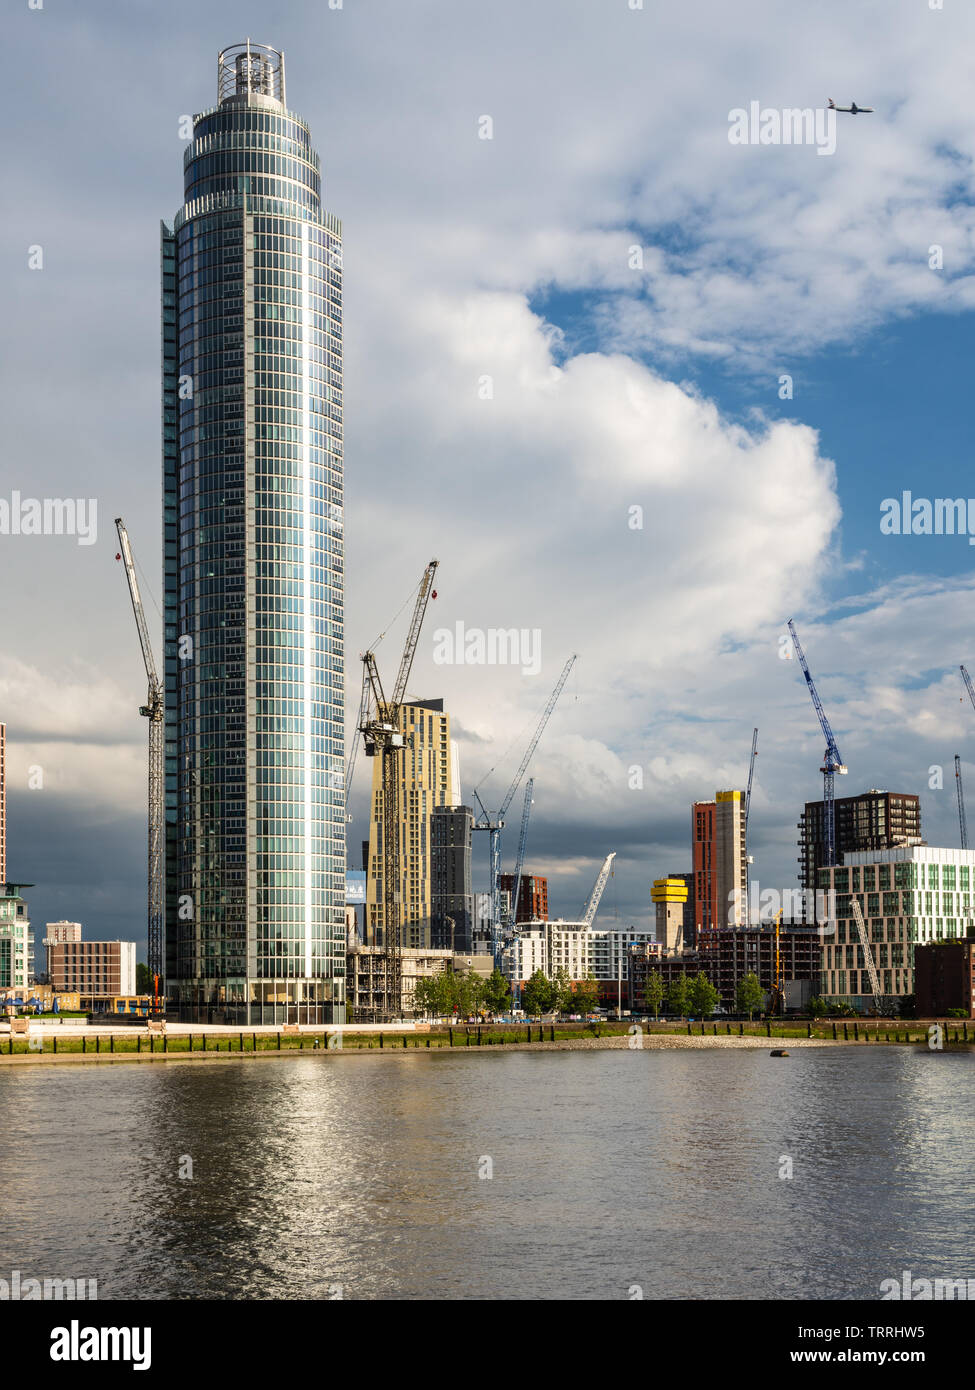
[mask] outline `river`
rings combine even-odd
[[[885,1277],[975,1277],[970,1234],[975,1142],[975,1059],[969,1053],[874,1046],[797,1050],[785,1060],[761,1051],[332,1054],[240,1061],[0,1069],[0,1148],[3,1182],[0,1276],[97,1278],[99,1298],[306,1298],[585,1299],[876,1298]]]

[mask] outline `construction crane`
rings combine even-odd
[[[755,761],[757,754],[758,728],[754,728],[751,750],[744,813],[744,828],[747,842],[747,831]]]
[[[147,703],[140,707],[140,714],[149,720],[148,762],[148,896],[147,949],[148,967],[153,987],[153,1014],[160,1011],[160,984],[163,974],[163,932],[165,881],[163,848],[164,826],[164,792],[163,769],[164,739],[164,693],[158,677],[139,589],[133,556],[124,520],[120,517],[115,521],[120,544],[119,558],[124,564],[132,607],[137,626],[148,683]]]
[[[564,687],[576,658],[574,653],[567,661],[543,711],[534,734],[497,814],[493,819],[485,809],[477,788],[472,792],[482,813],[474,825],[474,829],[489,831],[489,886],[491,906],[492,953],[496,967],[500,969],[503,949],[503,936],[500,907],[501,835],[508,808],[519,787],[543,732]]]
[[[744,808],[744,816],[743,835],[745,850],[745,865],[753,863],[753,858],[748,854],[747,845],[748,825],[755,761],[757,754],[758,729],[754,727],[749,766],[749,770]],[[745,922],[746,928],[750,923],[749,894],[746,890],[745,914]]]
[[[967,825],[964,802],[961,766],[961,761],[959,755],[955,755],[954,761],[960,830],[960,846],[964,851],[968,848]]]
[[[533,778],[530,777],[526,785],[515,872],[513,878],[513,893],[509,915],[509,926],[512,931],[516,928],[521,881],[526,848],[527,834],[533,795]]]
[[[612,852],[606,857],[600,870],[587,904],[584,909],[581,921],[584,928],[588,930],[593,924],[600,901],[612,870],[613,863],[616,857],[616,852]]]
[[[780,937],[782,913],[781,908],[777,913],[775,920],[774,953],[774,975],[770,992],[768,1011],[770,1016],[783,1015],[785,1011],[785,1000],[781,966]]]
[[[975,688],[965,666],[961,664],[960,669],[973,706],[975,708]]]
[[[382,943],[381,1000],[367,1011],[375,1016],[363,1021],[383,1022],[398,1017],[402,1012],[401,870],[399,831],[399,791],[400,755],[406,747],[406,738],[399,728],[400,715],[426,609],[433,590],[433,581],[439,561],[431,560],[421,578],[413,613],[392,695],[388,700],[383,690],[374,653],[368,650],[362,658],[364,667],[363,686],[358,726],[366,757],[381,757],[382,812]]]
[[[867,935],[863,914],[857,896],[851,896],[851,903],[860,943],[869,977],[874,1001],[875,1010],[878,1016],[883,1012],[884,998],[881,993],[881,987],[878,973],[875,965],[871,948]]]
[[[837,744],[815,685],[793,622],[790,618],[788,625],[799,661],[826,741],[826,749],[821,769],[824,779],[824,827],[825,849],[824,866],[829,867],[836,864],[834,788],[834,775],[847,775],[848,769],[842,762]]]

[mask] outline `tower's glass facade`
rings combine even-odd
[[[343,506],[341,224],[322,209],[319,164],[306,124],[286,107],[283,56],[248,42],[219,54],[217,106],[197,116],[184,160],[185,198],[172,226],[162,228],[163,416],[167,863],[166,962],[168,1003],[183,1019],[241,1023],[336,1022],[344,1020]]]

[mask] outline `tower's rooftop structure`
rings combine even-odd
[[[225,104],[284,106],[286,99],[284,54],[280,51],[247,39],[244,43],[235,44],[221,51],[218,56],[218,104]]]

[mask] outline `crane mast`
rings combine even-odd
[[[758,728],[754,728],[752,741],[747,785],[744,808],[744,822],[743,831],[745,859],[746,865],[753,861],[748,853],[748,825],[755,761],[757,754]],[[745,923],[746,927],[750,924],[749,885],[747,881],[748,876],[746,868],[746,884]]]
[[[406,747],[406,738],[399,728],[400,713],[438,563],[432,559],[423,573],[392,696],[388,701],[383,690],[374,653],[370,651],[363,656],[364,673],[358,725],[367,757],[381,757],[382,829],[382,982],[380,1003],[367,1011],[378,1016],[365,1021],[388,1021],[402,1014],[402,870],[399,829],[399,793],[400,755]]]
[[[975,708],[975,688],[965,666],[961,664],[960,670],[973,706]]]
[[[848,769],[842,762],[838,747],[810,671],[792,619],[788,623],[794,645],[826,742],[826,749],[821,769],[824,779],[824,820],[825,866],[834,866],[836,861],[834,789],[834,775],[847,773]]]
[[[861,908],[857,897],[852,895],[851,899],[853,914],[857,929],[859,939],[870,981],[876,1011],[878,1015],[882,1012],[883,999],[879,977],[868,938]]]
[[[512,931],[516,928],[521,881],[526,847],[528,827],[533,796],[533,778],[529,778],[526,786],[519,838],[518,849],[515,871],[513,879],[513,893],[509,915],[509,926]]]
[[[122,518],[116,518],[116,524],[132,607],[136,622],[148,684],[147,703],[140,707],[140,714],[149,720],[148,759],[148,880],[147,961],[153,984],[153,1012],[159,1012],[159,985],[163,975],[163,937],[165,878],[163,847],[164,825],[164,792],[163,769],[164,741],[164,695],[157,673],[128,534]]]
[[[586,930],[592,926],[617,853],[612,851],[605,859],[598,875],[590,897],[583,913],[582,922]]]
[[[500,908],[501,836],[505,815],[528,767],[543,732],[565,685],[577,657],[574,653],[567,661],[543,711],[536,729],[496,816],[492,818],[485,809],[476,787],[472,793],[482,811],[473,829],[489,831],[489,884],[491,907],[492,952],[496,968],[501,968],[503,948],[503,933]]]
[[[964,802],[961,766],[961,761],[959,755],[955,755],[954,761],[960,830],[960,847],[965,851],[968,847],[967,824]]]

